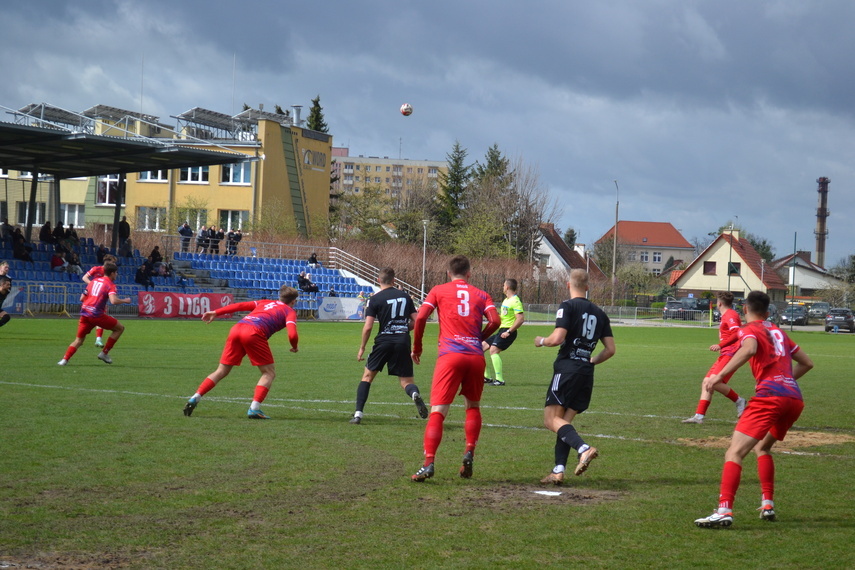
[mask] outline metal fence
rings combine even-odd
[[[713,322],[709,311],[693,311],[683,319],[664,318],[663,309],[659,308],[625,307],[617,306],[602,306],[613,324],[656,326],[674,326],[704,328],[717,327],[719,323]],[[559,304],[528,304],[526,308],[526,322],[535,322],[550,323],[555,321],[555,315],[559,307]]]

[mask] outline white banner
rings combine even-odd
[[[364,317],[364,301],[357,298],[347,297],[323,297],[320,302],[318,308],[318,316],[319,320],[362,320]]]

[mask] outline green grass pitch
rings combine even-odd
[[[300,322],[300,353],[291,354],[284,332],[272,337],[278,376],[263,408],[271,421],[249,421],[244,417],[259,373],[246,362],[204,398],[190,419],[182,415],[183,403],[216,364],[231,321],[214,323],[129,320],[109,366],[97,360],[93,334],[67,367],[56,366],[75,333],[76,321],[15,318],[0,331],[0,564],[38,567],[237,568],[591,567],[596,568],[855,568],[855,429],[852,418],[855,334],[793,333],[817,365],[801,382],[807,406],[793,433],[793,451],[776,454],[778,523],[758,520],[759,492],[754,455],[747,457],[730,530],[699,530],[691,522],[715,507],[724,449],[719,446],[736,423],[733,403],[716,395],[705,425],[683,425],[680,420],[694,413],[702,377],[716,356],[706,348],[716,340],[716,330],[616,327],[617,356],[598,368],[592,408],[573,423],[602,454],[582,477],[569,477],[565,487],[547,489],[538,482],[552,468],[554,436],[541,426],[542,405],[556,349],[535,349],[531,339],[553,327],[527,324],[504,357],[506,387],[485,387],[482,430],[472,480],[456,476],[463,450],[462,401],[452,407],[437,458],[435,478],[418,485],[408,479],[421,463],[424,424],[394,378],[377,375],[361,426],[348,424],[363,364],[356,361],[361,324]],[[416,367],[416,383],[427,395],[435,356],[436,325],[429,325],[423,364]],[[730,383],[743,396],[753,393],[750,372],[743,368]],[[557,497],[535,492],[561,490]]]

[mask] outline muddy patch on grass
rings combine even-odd
[[[818,432],[803,432],[795,431],[787,434],[785,440],[775,444],[773,451],[795,451],[802,448],[811,447],[817,447],[855,442],[855,437],[845,434],[841,434]],[[694,438],[679,438],[679,442],[685,445],[710,448],[729,448],[731,436],[722,437]]]
[[[575,488],[567,486],[548,486],[505,483],[500,483],[488,488],[482,487],[468,489],[463,495],[461,500],[473,507],[489,508],[498,510],[538,508],[544,505],[566,505],[570,504],[580,506],[593,505],[622,498],[622,494],[614,491]]]
[[[95,555],[87,554],[53,553],[39,553],[29,556],[0,556],[0,569],[46,569],[81,570],[112,569],[125,568],[134,564],[138,564],[146,558],[142,556],[132,558],[128,556],[114,553],[107,553]]]

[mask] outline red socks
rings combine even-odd
[[[700,399],[695,413],[700,415],[705,416],[712,400],[708,400]]]
[[[725,396],[733,402],[735,403],[738,399],[739,398],[738,394],[735,390],[731,389]]]
[[[216,384],[209,378],[206,378],[200,385],[198,389],[197,388],[197,393],[201,396],[203,396],[212,389],[213,389]]]
[[[429,416],[424,436],[425,466],[433,462],[438,448],[441,442],[443,435],[444,416],[438,412],[433,412]]]
[[[739,486],[741,477],[742,466],[732,461],[727,461],[724,465],[721,479],[719,503],[719,508],[733,509],[732,508],[736,492]]]
[[[255,388],[253,401],[260,403],[262,403],[266,397],[269,391],[269,388],[263,386],[257,385]]]
[[[466,414],[464,427],[466,446],[465,451],[469,452],[470,451],[474,452],[480,433],[482,425],[482,418],[480,408],[475,407],[466,410]]]
[[[760,482],[762,495],[762,500],[768,500],[772,502],[774,493],[774,482],[775,470],[774,461],[772,455],[767,454],[758,456],[758,474]]]
[[[112,338],[113,337],[108,337],[108,339],[103,349],[101,350],[105,353],[103,354],[108,354],[111,349],[112,349],[116,342],[116,339]]]
[[[67,361],[71,359],[72,356],[76,353],[77,349],[76,347],[70,346],[69,346],[63,358]]]

